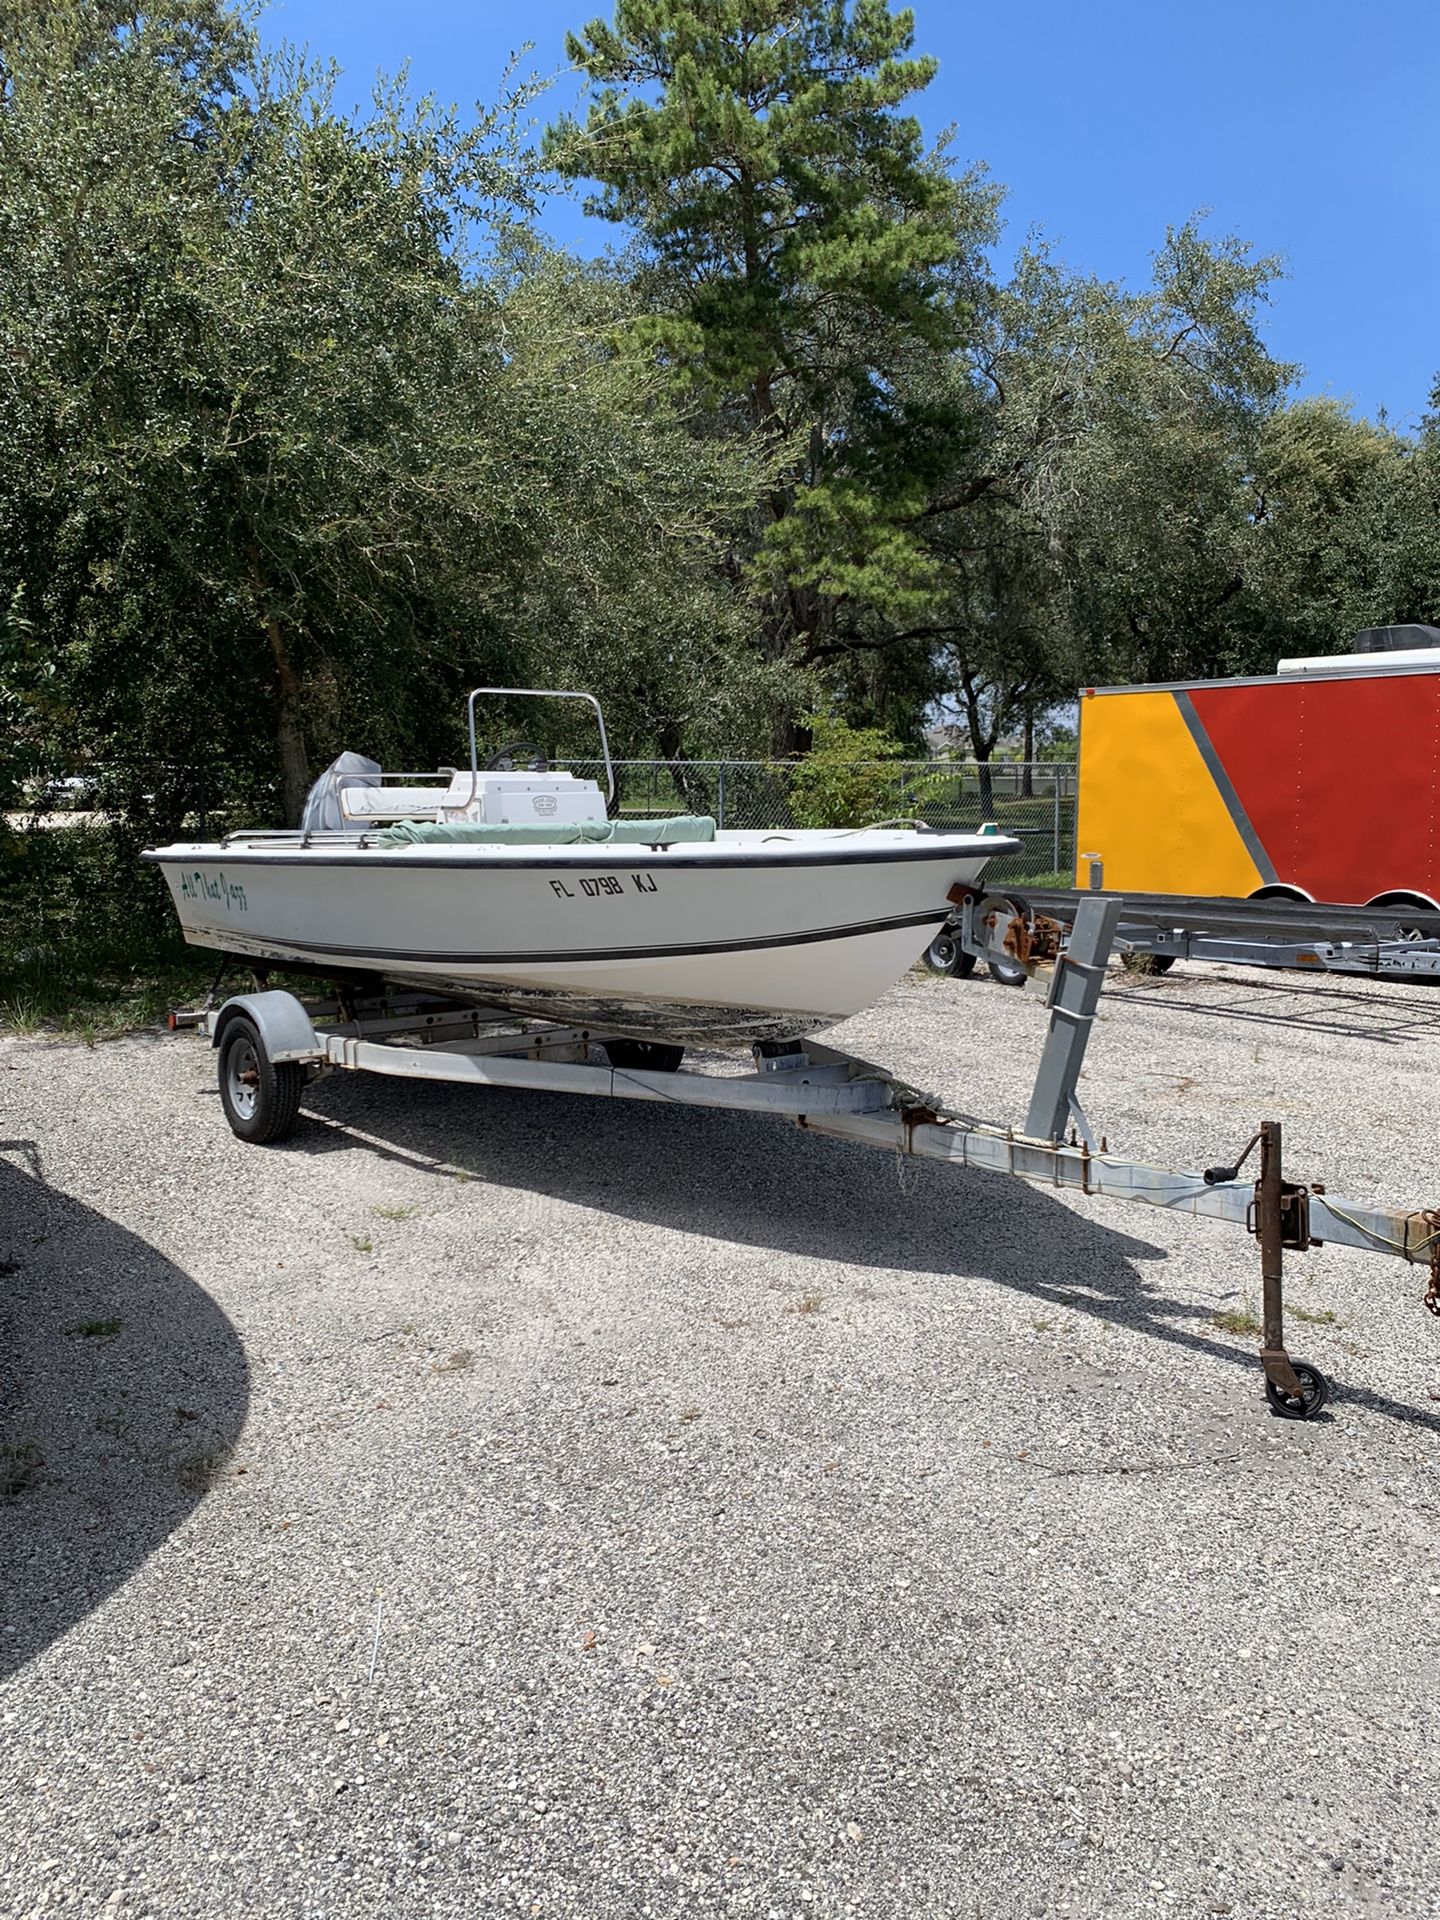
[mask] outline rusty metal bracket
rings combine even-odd
[[[1422,1217],[1430,1231],[1429,1248],[1429,1281],[1423,1304],[1431,1314],[1440,1317],[1440,1210],[1430,1209],[1423,1212]]]
[[[1260,1354],[1261,1364],[1267,1380],[1271,1382],[1285,1394],[1300,1397],[1303,1391],[1285,1347],[1262,1347]]]
[[[1004,949],[1020,966],[1029,967],[1055,960],[1059,955],[1066,930],[1059,922],[1045,915],[1016,913],[1007,925],[1003,943]]]
[[[1313,1239],[1310,1232],[1310,1190],[1308,1186],[1283,1180],[1279,1183],[1278,1200],[1279,1246],[1288,1251],[1307,1251],[1313,1246],[1321,1243]],[[1257,1180],[1255,1197],[1248,1206],[1246,1220],[1247,1231],[1258,1239],[1264,1231],[1264,1211],[1261,1182]]]

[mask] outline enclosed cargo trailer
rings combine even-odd
[[[1301,900],[1353,905],[1440,905],[1440,631],[1428,628],[1370,630],[1353,654],[1283,662],[1275,675],[1129,688],[1086,688],[1081,695],[1076,885],[1123,893]],[[1386,650],[1377,633],[1409,642]]]

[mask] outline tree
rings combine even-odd
[[[672,385],[633,338],[644,313],[625,274],[544,248],[531,237],[508,263],[497,316],[508,351],[494,386],[488,445],[516,522],[509,536],[521,560],[492,586],[486,617],[513,661],[525,660],[534,684],[581,686],[602,694],[613,736],[641,755],[729,754],[763,737],[789,685],[786,667],[758,660],[750,646],[755,607],[723,569],[726,530],[749,509],[769,476],[745,444],[706,430],[695,403],[679,405]],[[593,736],[582,727],[571,744],[582,755],[594,752]]]
[[[924,492],[899,452],[910,424],[896,378],[908,355],[948,350],[963,321],[964,268],[990,225],[992,198],[974,179],[957,179],[942,154],[925,152],[917,122],[896,111],[933,77],[935,61],[911,56],[913,16],[870,0],[618,0],[613,23],[597,20],[567,42],[570,57],[599,89],[583,123],[563,118],[551,131],[547,149],[567,176],[599,182],[586,208],[641,235],[655,310],[639,330],[663,364],[707,401],[721,427],[756,440],[778,467],[759,513],[737,533],[734,566],[759,584],[766,598],[760,638],[766,660],[819,668],[873,609],[902,617],[922,607],[933,585],[933,564],[914,522]],[[800,737],[787,714],[776,733],[782,750]]]
[[[1010,282],[988,289],[970,345],[924,375],[928,392],[943,382],[953,412],[968,406],[971,434],[951,440],[957,463],[935,485],[924,523],[942,580],[932,613],[889,643],[930,645],[983,767],[1005,735],[1033,727],[1085,678],[1163,678],[1208,671],[1244,651],[1255,621],[1248,571],[1252,503],[1246,487],[1264,428],[1275,415],[1293,370],[1272,360],[1259,337],[1255,316],[1274,268],[1234,241],[1210,242],[1189,225],[1173,231],[1157,257],[1154,284],[1139,293],[1064,270],[1042,244],[1022,248]]]
[[[491,121],[463,133],[451,118],[385,95],[358,129],[332,114],[325,77],[289,57],[267,63],[237,13],[184,3],[126,18],[83,0],[24,17],[6,52],[11,81],[0,122],[0,177],[24,183],[0,204],[0,299],[16,321],[11,358],[21,406],[5,464],[6,517],[33,588],[34,611],[67,655],[78,708],[101,735],[177,757],[204,757],[220,726],[247,724],[274,739],[286,817],[295,818],[307,784],[307,735],[321,732],[306,704],[327,677],[356,689],[378,716],[395,710],[393,663],[436,618],[424,581],[439,546],[474,529],[475,510],[449,458],[483,430],[484,359],[497,356],[492,316],[462,280],[464,224],[481,203],[519,194]]]
[[[1334,400],[1306,398],[1270,417],[1261,433],[1250,484],[1252,529],[1248,579],[1258,609],[1252,653],[1235,663],[1251,670],[1270,671],[1279,652],[1322,654],[1341,649],[1359,627],[1413,616],[1402,575],[1417,571],[1401,555],[1413,554],[1412,531],[1423,522],[1425,455],[1387,427],[1354,418]]]
[[[6,25],[0,119],[0,305],[10,321],[0,422],[0,594],[24,585],[37,643],[57,664],[72,722],[53,742],[56,758],[139,761],[129,800],[151,792],[163,832],[195,805],[197,765],[276,782],[275,814],[296,819],[312,762],[358,740],[393,764],[454,755],[460,691],[478,681],[588,683],[624,699],[623,724],[640,735],[754,725],[757,678],[728,672],[742,601],[721,575],[712,535],[719,516],[747,511],[761,481],[745,450],[693,431],[666,381],[632,344],[635,304],[616,274],[565,264],[527,233],[528,175],[506,102],[471,125],[388,87],[358,125],[334,113],[329,75],[287,54],[264,59],[243,16],[210,0],[172,0],[140,15],[93,0],[64,0]]]

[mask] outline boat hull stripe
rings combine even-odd
[[[609,947],[591,950],[564,949],[536,952],[479,953],[359,947],[255,933],[254,940],[301,956],[336,957],[369,963],[474,967],[557,966],[632,960],[663,959],[805,945],[914,928],[938,926],[949,918],[949,909],[943,905],[927,912],[856,924],[785,934],[680,945],[650,945],[631,948]],[[187,926],[184,931],[192,943],[222,947],[239,936],[249,938],[249,930]],[[201,937],[213,933],[213,942]]]

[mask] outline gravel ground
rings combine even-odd
[[[1231,1230],[932,1167],[915,1184],[891,1157],[742,1116],[334,1077],[312,1089],[291,1144],[246,1148],[223,1125],[207,1046],[192,1034],[82,1047],[0,1041],[0,1519],[0,1912],[121,1916],[888,1916],[1436,1914],[1440,1336],[1414,1272],[1332,1248],[1292,1262],[1292,1346],[1337,1382],[1328,1415],[1306,1426],[1267,1415],[1250,1337],[1214,1322],[1259,1304],[1253,1247]],[[1282,1118],[1293,1172],[1355,1197],[1434,1203],[1440,994],[1181,967],[1164,979],[1112,981],[1082,1091],[1115,1149],[1191,1166],[1230,1157],[1262,1116]],[[1019,1119],[1046,1018],[1040,995],[914,975],[838,1039],[970,1111]]]

